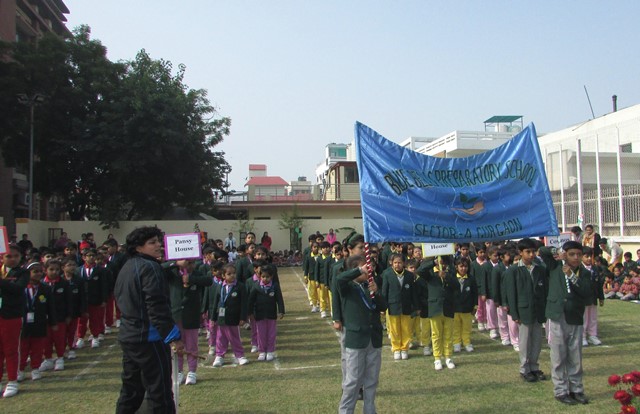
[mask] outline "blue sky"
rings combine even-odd
[[[209,97],[221,115],[232,118],[231,134],[217,149],[225,151],[233,170],[230,176],[231,189],[242,190],[250,163],[266,163],[269,175],[278,175],[289,181],[303,175],[314,181],[315,166],[323,160],[325,145],[332,142],[352,142],[355,121],[361,121],[396,143],[410,136],[437,137],[454,130],[483,130],[483,121],[493,115],[523,115],[525,123],[534,122],[539,133],[553,131],[592,118],[583,85],[587,86],[596,117],[612,111],[611,96],[617,93],[619,108],[640,104],[639,1],[418,1],[338,0],[310,1],[189,0],[180,2],[165,0],[64,0],[70,10],[68,28],[88,23],[93,37],[103,42],[112,61],[132,59],[143,47],[152,57],[186,65],[185,81],[190,88],[208,90]]]

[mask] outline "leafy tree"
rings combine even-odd
[[[283,211],[281,214],[281,218],[279,221],[279,229],[289,230],[290,236],[290,248],[292,249],[301,250],[302,243],[301,242],[302,229],[304,226],[304,220],[299,214],[298,209],[296,204],[290,212],[288,211]]]
[[[11,46],[11,59],[0,61],[0,113],[0,136],[3,154],[8,165],[23,167],[28,164],[28,110],[16,104],[16,94],[37,92],[47,95],[46,103],[36,109],[36,158],[34,180],[36,193],[61,196],[72,219],[100,219],[106,226],[115,225],[120,219],[159,218],[176,204],[193,210],[209,211],[213,208],[212,188],[224,189],[224,173],[230,169],[222,153],[213,149],[229,133],[230,119],[217,117],[205,90],[191,90],[183,83],[185,67],[180,65],[174,75],[172,63],[162,60],[154,60],[143,50],[130,62],[111,63],[107,58],[105,47],[98,41],[90,39],[90,28],[83,26],[75,30],[72,38],[64,41],[54,36],[46,36],[37,44],[19,44]]]

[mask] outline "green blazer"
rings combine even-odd
[[[404,278],[401,286],[393,268],[389,267],[382,274],[382,295],[387,303],[389,314],[394,316],[399,315],[410,315],[415,311],[419,310],[418,290],[415,286],[415,278],[414,274],[408,271],[404,270]]]
[[[201,273],[198,269],[194,270],[189,276],[188,287],[184,286],[181,276],[177,267],[165,268],[169,287],[172,316],[176,322],[180,321],[184,329],[198,329],[200,326],[200,319],[202,304],[203,292],[206,286],[211,286],[213,282],[213,278],[206,274]]]
[[[578,268],[578,279],[575,285],[571,283],[568,292],[566,278],[560,266],[551,271],[549,279],[549,289],[546,307],[546,317],[557,322],[563,313],[567,323],[571,325],[582,325],[585,305],[591,294],[592,286],[589,272],[581,264]]]
[[[534,266],[532,273],[523,265],[517,263],[509,267],[505,273],[505,279],[507,279],[507,301],[509,308],[509,313],[514,320],[518,320],[522,323],[528,325],[535,323],[544,323],[546,319],[545,310],[549,286],[547,269],[539,265]]]
[[[426,284],[428,317],[430,318],[442,315],[450,318],[454,318],[454,296],[457,282],[452,272],[447,273],[443,279],[434,272],[434,260],[425,260],[416,271],[420,276],[420,278],[425,280]]]
[[[374,348],[382,348],[382,327],[380,313],[386,310],[387,306],[383,296],[378,291],[373,299],[371,299],[367,288],[352,281],[360,275],[360,271],[356,268],[338,274],[336,278],[336,287],[340,293],[342,312],[343,329],[345,333],[344,342],[346,348],[357,349],[362,349],[367,347],[370,342]]]

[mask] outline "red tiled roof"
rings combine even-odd
[[[287,186],[290,184],[280,177],[276,176],[265,176],[261,177],[252,177],[244,186]]]
[[[266,171],[267,168],[266,165],[262,164],[250,164],[249,166],[249,170],[252,171]]]

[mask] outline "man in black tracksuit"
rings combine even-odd
[[[118,306],[121,311],[121,324],[118,337],[123,353],[122,386],[116,412],[123,414],[136,412],[141,405],[146,391],[148,395],[148,405],[153,413],[175,413],[176,409],[172,397],[171,364],[170,346],[175,351],[182,351],[183,347],[178,328],[173,319],[169,303],[168,287],[162,269],[156,259],[161,255],[161,231],[154,227],[143,227],[135,230],[127,236],[127,250],[130,257],[119,273],[114,292]]]

